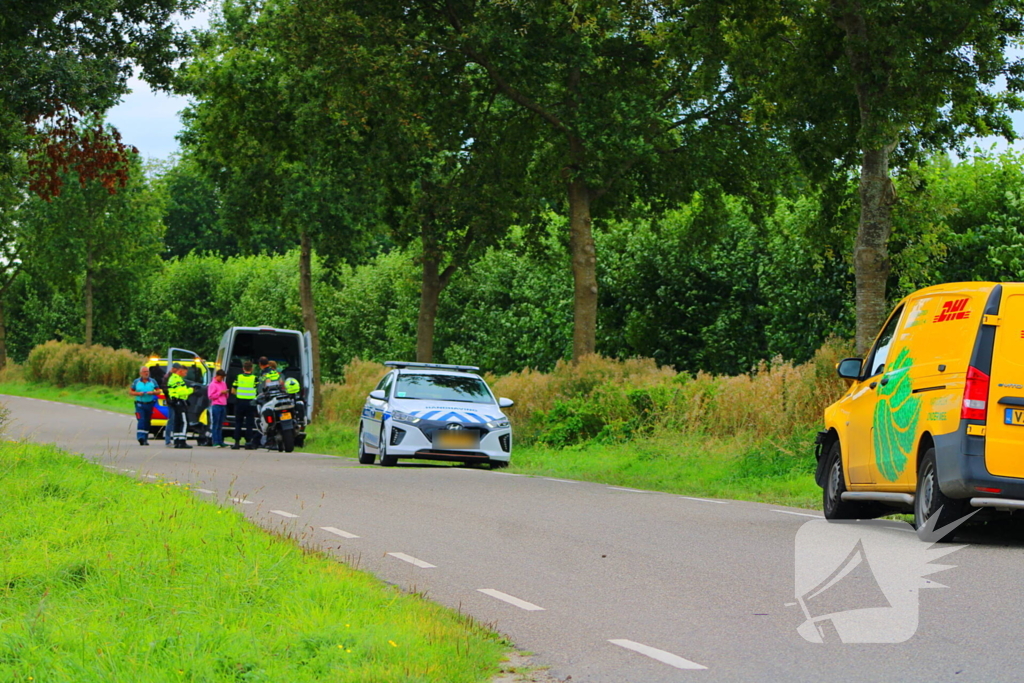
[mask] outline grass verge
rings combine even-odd
[[[6,377],[0,383],[0,394],[33,398],[55,401],[127,414],[134,414],[134,400],[127,392],[127,387],[120,389],[97,385],[72,385],[60,387],[47,383],[30,382],[14,377]]]
[[[322,681],[487,681],[497,670],[507,646],[495,635],[466,617],[386,585],[375,578],[256,528],[235,510],[219,508],[168,482],[145,484],[110,473],[91,463],[48,446],[5,442],[0,453],[0,681],[34,681]]]
[[[783,441],[754,441],[740,437],[703,438],[690,435],[665,433],[651,437],[618,444],[587,443],[580,446],[558,449],[537,445],[515,447],[510,471],[531,475],[585,480],[626,487],[669,492],[685,495],[746,500],[814,509],[821,505],[821,491],[812,478],[815,461],[810,452],[815,430],[795,434]]]

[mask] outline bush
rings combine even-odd
[[[127,386],[138,373],[139,366],[145,361],[145,357],[124,349],[116,350],[109,347],[94,345],[87,347],[83,345],[57,341],[50,341],[33,348],[28,357],[25,372],[27,379],[34,381],[45,381],[61,387],[73,384],[90,384],[117,387]]]
[[[368,394],[372,391],[388,369],[382,364],[356,358],[346,365],[343,370],[344,378],[341,383],[324,383],[321,388],[322,405],[319,419],[329,422],[340,422],[353,425],[363,407]]]
[[[591,355],[575,364],[561,361],[549,375],[528,369],[501,377],[487,377],[497,394],[517,401],[507,412],[515,426],[519,443],[537,442],[562,447],[594,440],[603,442],[627,440],[659,430],[720,437],[748,434],[760,438],[782,439],[820,423],[823,408],[845,392],[844,382],[835,375],[835,363],[849,352],[848,344],[832,339],[818,350],[811,361],[800,365],[780,361],[759,364],[749,375],[719,376],[701,373],[694,377],[659,366],[650,359],[613,360]]]

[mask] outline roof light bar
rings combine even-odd
[[[406,368],[424,368],[441,369],[468,372],[472,372],[479,371],[479,367],[463,365],[451,365],[428,363],[413,362],[393,361],[387,361],[383,365],[399,369]]]

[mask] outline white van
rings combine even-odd
[[[216,356],[216,368],[225,370],[227,385],[231,387],[235,379],[242,371],[244,361],[252,361],[254,372],[259,373],[258,360],[262,357],[275,361],[283,379],[294,378],[300,382],[301,390],[300,395],[306,405],[306,422],[311,422],[314,406],[312,347],[310,333],[293,330],[263,326],[259,327],[231,327],[223,335]],[[225,431],[230,433],[234,428],[234,402],[229,400],[226,419],[229,425]]]

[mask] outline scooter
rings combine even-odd
[[[268,448],[290,453],[294,450],[296,439],[295,403],[291,396],[282,389],[274,387],[266,387],[258,403],[257,428],[261,436],[262,446]]]

